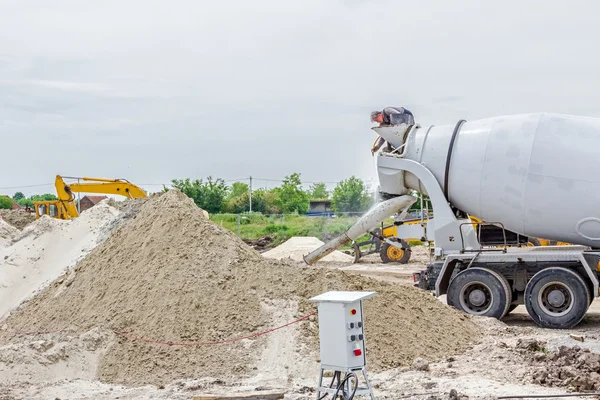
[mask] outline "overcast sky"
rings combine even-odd
[[[161,188],[144,184],[169,182],[173,178],[217,176],[227,180],[250,176],[277,179],[298,171],[306,181],[336,181],[354,175],[368,180],[376,177],[370,147],[377,136],[370,130],[369,111],[391,105],[408,107],[421,125],[451,123],[506,114],[544,111],[600,117],[600,54],[598,50],[600,3],[592,1],[450,1],[318,0],[158,1],[148,0],[90,1],[72,0],[0,1],[0,183],[1,191],[12,195],[18,186],[52,183],[56,174],[82,176],[123,177],[152,191]],[[52,186],[20,189],[27,194],[54,191]]]

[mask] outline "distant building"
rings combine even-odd
[[[327,215],[331,214],[331,200],[325,199],[318,199],[316,200],[310,200],[309,205],[309,210],[307,215]]]
[[[13,204],[12,205],[12,210],[19,210],[23,208],[11,198],[11,197],[7,195],[3,195],[0,197],[5,197],[10,199],[11,200]]]
[[[107,196],[89,196],[87,195],[80,199],[80,209],[79,207],[80,212],[82,212],[93,207],[101,201],[108,198]]]

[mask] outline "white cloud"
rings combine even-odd
[[[189,0],[169,1],[102,1],[48,0],[23,3],[0,0],[0,138],[26,137],[28,143],[44,143],[43,147],[30,146],[3,154],[3,161],[23,166],[2,179],[2,186],[36,183],[46,175],[49,180],[57,173],[126,177],[133,181],[167,181],[173,177],[214,175],[233,179],[245,174],[278,178],[297,170],[307,179],[333,181],[355,174],[366,178],[374,176],[370,148],[374,138],[368,118],[370,110],[390,105],[405,105],[414,112],[420,124],[439,124],[509,113],[548,111],[600,116],[595,100],[600,84],[596,75],[600,62],[595,48],[600,29],[595,20],[600,7],[596,2],[523,1],[485,2],[470,0],[455,2],[436,0],[422,2],[365,0],[284,2],[274,0],[213,2]],[[70,155],[57,159],[57,153]]]

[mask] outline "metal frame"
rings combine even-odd
[[[418,178],[427,190],[432,206],[435,211],[435,218],[429,220],[428,225],[433,221],[433,226],[436,254],[441,256],[446,251],[459,251],[464,248],[468,248],[475,249],[480,247],[474,229],[465,235],[461,231],[460,224],[465,223],[472,224],[472,221],[466,219],[460,220],[456,218],[437,180],[430,170],[418,162],[386,153],[380,153],[378,160],[378,167],[410,172]],[[460,242],[457,239],[462,238]]]
[[[584,253],[592,253],[600,256],[600,252],[588,251],[578,246],[574,246],[570,249],[554,249],[550,250],[542,249],[533,249],[529,251],[494,253],[472,253],[452,254],[447,256],[444,262],[437,279],[435,289],[437,297],[446,294],[447,286],[442,287],[442,282],[451,275],[454,267],[452,267],[452,271],[448,271],[450,264],[454,264],[457,261],[469,261],[471,265],[476,259],[480,263],[524,263],[551,262],[567,262],[572,261],[581,263],[588,277],[593,285],[594,293],[594,297],[598,297],[600,284],[595,271],[584,257]],[[560,246],[563,247],[571,247],[571,246]]]
[[[480,253],[483,252],[496,252],[501,251],[506,252],[508,247],[507,243],[506,232],[504,226],[501,222],[472,222],[468,223],[460,223],[461,242],[463,243],[463,248],[461,249],[461,253],[474,252]],[[477,239],[480,244],[480,248],[476,250],[469,250],[464,248],[464,241],[462,233],[462,225],[475,225],[479,226],[486,225],[496,226],[496,224],[500,225],[503,233],[504,245],[503,249],[497,249],[492,248],[484,249],[481,243],[481,232],[479,229],[477,232]]]

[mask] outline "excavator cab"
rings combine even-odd
[[[62,204],[59,200],[51,200],[49,201],[40,201],[34,203],[35,215],[36,213],[36,219],[40,219],[42,215],[47,215],[53,218],[66,219],[66,212]]]

